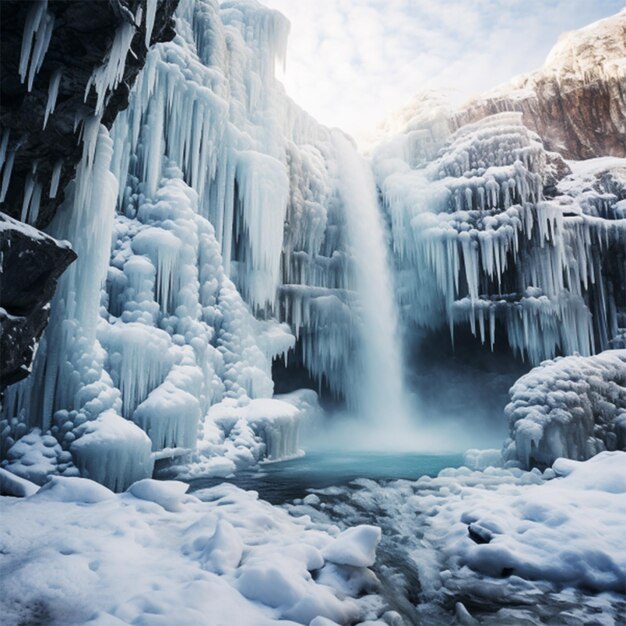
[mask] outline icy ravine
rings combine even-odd
[[[337,152],[339,192],[344,203],[353,262],[356,267],[356,280],[361,326],[361,341],[363,356],[363,383],[352,392],[358,394],[356,405],[369,422],[367,434],[378,447],[393,443],[410,429],[408,409],[403,380],[402,353],[399,341],[392,277],[387,256],[387,248],[375,182],[369,164],[358,155],[349,141],[340,131],[334,131],[333,142]]]

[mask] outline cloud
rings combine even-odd
[[[617,12],[624,6],[622,0],[269,0],[261,0],[264,4],[285,14],[291,22],[286,74],[281,77],[289,94],[304,108],[324,124],[340,127],[359,138],[368,132],[385,116],[401,107],[417,93],[427,89],[452,89],[458,101],[495,86],[519,74],[539,67],[560,34]]]

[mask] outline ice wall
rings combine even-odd
[[[119,490],[142,473],[149,474],[155,459],[185,455],[202,465],[201,455],[228,457],[228,472],[266,456],[291,456],[299,451],[295,410],[268,403],[280,413],[262,415],[248,407],[257,400],[272,398],[271,360],[286,359],[289,352],[341,396],[358,380],[355,353],[355,282],[345,234],[345,208],[337,182],[336,147],[329,132],[288,100],[274,73],[274,64],[283,60],[288,24],[283,16],[252,1],[226,2],[182,0],[176,13],[176,39],[153,47],[129,97],[129,107],[117,117],[109,135],[95,117],[83,128],[84,155],[75,181],[50,232],[71,241],[80,256],[54,301],[52,318],[30,378],[10,391],[4,408],[3,447],[8,451],[25,432],[35,427],[54,436],[62,448],[56,470],[68,474],[79,471]],[[100,95],[119,79],[131,33],[124,31],[87,87]],[[216,422],[210,408],[224,402],[239,415],[235,423]],[[135,459],[133,466],[119,462],[127,454]],[[306,413],[296,401],[296,414]]]
[[[620,206],[625,192],[621,176],[626,162],[619,158],[586,170],[572,163],[573,173],[558,155],[545,151],[539,137],[523,126],[520,113],[502,113],[462,127],[452,135],[446,132],[445,115],[411,119],[404,132],[379,145],[372,158],[391,227],[400,303],[405,319],[424,329],[435,329],[446,323],[453,338],[455,325],[466,324],[482,342],[493,349],[498,325],[504,330],[510,348],[533,365],[559,354],[591,354],[608,347],[623,326],[626,223]]]

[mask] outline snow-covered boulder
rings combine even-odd
[[[149,436],[132,422],[110,410],[103,413],[98,419],[84,424],[84,434],[71,444],[71,451],[81,475],[88,477],[116,491],[122,491],[134,482],[152,475],[154,462],[151,456],[151,442]]]
[[[374,564],[376,556],[376,549],[381,539],[381,529],[377,527],[368,525],[361,525],[347,530],[342,533],[324,550],[323,555],[326,560],[333,563],[341,565],[347,565],[355,567],[369,567]]]
[[[549,467],[559,456],[579,460],[585,460],[604,450],[626,449],[626,350],[610,350],[592,357],[573,356],[545,362],[518,380],[510,392],[511,400],[505,411],[510,423],[510,438],[505,442],[503,454],[506,460],[518,462],[524,468],[536,465]]]

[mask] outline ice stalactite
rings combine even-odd
[[[27,15],[24,27],[19,66],[19,73],[22,83],[27,82],[28,91],[32,90],[34,79],[42,64],[48,49],[54,26],[54,15],[48,11],[48,0],[36,0],[32,5]]]
[[[373,162],[391,226],[393,248],[400,275],[409,283],[400,291],[400,305],[407,318],[423,327],[435,328],[446,319],[453,337],[455,324],[466,322],[474,335],[494,348],[496,324],[504,327],[510,348],[534,364],[558,354],[590,354],[607,347],[617,328],[613,311],[619,287],[610,257],[625,246],[626,228],[614,209],[620,194],[607,193],[596,179],[593,188],[584,192],[575,185],[576,173],[561,182],[554,197],[544,198],[543,181],[551,171],[550,155],[545,152],[539,138],[523,126],[519,113],[502,113],[462,127],[447,139],[432,129],[421,129],[419,138],[411,137],[416,131],[388,140],[375,151]],[[436,134],[441,154],[430,161],[419,157],[424,141],[430,146]]]

